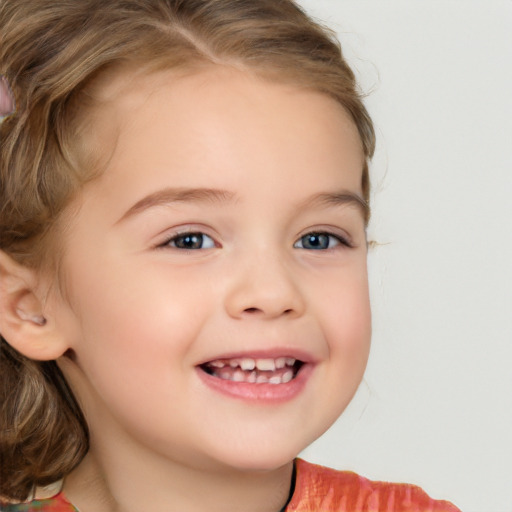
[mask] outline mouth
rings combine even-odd
[[[292,357],[262,358],[254,358],[245,357],[241,358],[221,359],[212,360],[198,366],[202,371],[211,376],[222,380],[235,382],[239,383],[280,385],[289,383],[296,378],[305,363]]]

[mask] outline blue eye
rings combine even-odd
[[[208,249],[215,247],[215,243],[213,239],[207,235],[199,232],[189,232],[174,236],[168,241],[163,245],[173,247],[179,249],[191,250]]]
[[[294,245],[295,249],[296,248],[311,250],[323,250],[330,249],[337,246],[342,245],[349,245],[339,237],[331,234],[318,232],[313,232],[305,235],[300,238]]]

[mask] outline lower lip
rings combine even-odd
[[[291,400],[301,393],[310,377],[313,370],[313,364],[304,364],[300,369],[296,376],[289,382],[280,384],[256,383],[238,382],[222,379],[208,374],[199,367],[196,369],[200,378],[206,386],[215,391],[231,397],[247,401],[252,401],[271,404],[280,403]]]

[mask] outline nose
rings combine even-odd
[[[232,318],[250,318],[273,319],[285,316],[291,318],[300,317],[305,311],[305,299],[299,285],[297,272],[293,270],[293,264],[278,254],[260,253],[241,258],[231,269],[228,288],[225,299],[225,309]]]

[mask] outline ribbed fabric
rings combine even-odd
[[[285,512],[431,512],[461,512],[458,508],[446,501],[433,500],[420,488],[412,485],[370,481],[354,473],[340,471],[312,464],[297,458],[296,465],[297,477],[295,490],[292,498]]]

